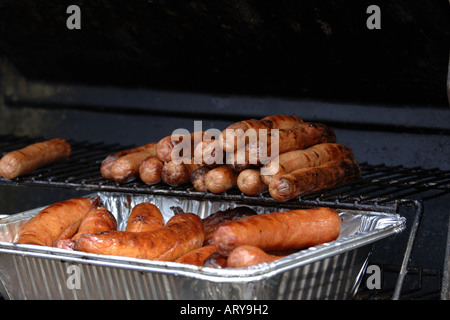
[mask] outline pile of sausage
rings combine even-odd
[[[220,268],[237,268],[250,266],[265,262],[270,262],[302,249],[335,240],[339,235],[341,228],[341,219],[336,211],[325,207],[258,214],[252,209],[244,206],[216,212],[202,219],[196,214],[178,210],[166,223],[160,210],[153,203],[143,202],[133,206],[124,231],[118,230],[115,216],[96,199],[79,197],[52,204],[27,221],[18,231],[15,241],[22,244],[30,244],[55,247],[98,254],[112,255],[161,261],[172,261],[187,264]]]
[[[192,150],[191,156],[201,154],[201,161],[173,161],[172,153],[177,143],[169,136],[155,142],[129,150],[122,150],[106,157],[102,163],[100,171],[103,177],[123,183],[138,177],[147,184],[155,184],[161,182],[174,186],[190,184],[198,191],[220,194],[236,187],[246,195],[255,196],[268,192],[276,201],[286,201],[302,195],[337,186],[357,178],[362,173],[350,147],[336,143],[336,137],[331,127],[321,123],[305,122],[297,116],[283,115],[274,115],[259,119],[251,119],[234,123],[223,130],[218,139],[208,136],[206,132],[200,132],[201,143],[195,141],[195,133],[181,137],[179,141],[188,140]],[[270,137],[276,132],[277,136],[276,149],[270,138],[265,139],[263,147],[261,141],[251,142],[241,138],[238,133],[244,136],[250,130],[261,132]],[[262,146],[265,150],[265,154],[270,154],[273,149],[279,152],[269,161],[262,161]],[[219,147],[223,157],[216,158]]]

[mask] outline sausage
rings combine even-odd
[[[158,183],[162,180],[161,176],[161,172],[163,167],[163,162],[159,160],[156,156],[152,156],[154,157],[149,157],[145,159],[142,163],[139,168],[139,176],[141,180],[145,183],[150,185]]]
[[[147,149],[147,148],[151,148],[155,147],[153,141],[152,143],[146,144],[145,145],[130,149],[127,149],[121,150],[109,155],[102,161],[100,171],[101,174],[104,178],[111,179],[113,178],[111,174],[111,168],[113,164],[113,162],[121,157],[131,153],[143,151]]]
[[[160,228],[164,226],[164,218],[158,207],[151,203],[147,202],[143,202],[134,206],[128,218],[125,231],[132,232],[145,232],[155,230]]]
[[[230,253],[227,259],[227,267],[236,268],[243,268],[255,265],[262,263],[269,263],[273,261],[278,260],[284,256],[274,255],[270,254],[257,247],[249,245],[242,245],[233,249]]]
[[[218,251],[214,245],[207,245],[191,251],[176,259],[175,262],[200,266],[202,266],[207,258],[213,253]]]
[[[213,193],[218,194],[222,193],[233,188],[237,185],[237,174],[232,168],[227,165],[223,165],[216,168],[211,169],[206,175],[205,183],[207,187],[208,191]]]
[[[227,257],[222,255],[219,252],[215,251],[217,252],[213,252],[210,256],[206,258],[203,264],[203,267],[220,268],[226,268],[227,266]]]
[[[153,144],[144,150],[127,154],[114,161],[111,167],[111,176],[116,182],[123,183],[127,182],[134,178],[139,173],[139,169],[144,160],[150,157],[154,157],[156,154],[156,143],[151,143]]]
[[[254,210],[248,207],[244,206],[240,206],[228,209],[224,211],[218,211],[210,215],[203,219],[204,228],[205,232],[205,238],[204,245],[208,245],[212,244],[213,236],[216,229],[224,222],[239,219],[243,217],[249,216],[258,214]]]
[[[31,244],[47,246],[54,246],[57,240],[64,231],[79,221],[81,221],[91,209],[95,207],[98,200],[93,200],[89,198],[75,198],[55,203],[47,207],[41,211],[18,230],[17,238],[17,242],[21,244]]]
[[[294,127],[303,122],[303,120],[297,116],[281,115],[274,115],[263,118],[259,120],[255,119],[251,119],[238,122],[232,124],[223,130],[219,138],[221,144],[224,151],[229,152],[236,151],[244,142],[244,136],[247,130],[252,129],[257,131],[261,129],[271,130],[272,129],[289,129]]]
[[[262,181],[262,177],[259,169],[247,169],[239,173],[237,181],[237,185],[240,191],[247,195],[252,196],[260,195],[268,191],[268,186]]]
[[[198,215],[191,213],[180,213],[173,216],[164,227],[152,231],[144,232],[113,231],[94,234],[84,234],[75,243],[74,250],[100,254],[124,256],[136,258],[147,259],[162,261],[173,261],[188,252],[202,246],[204,239],[204,230],[202,221]]]
[[[61,138],[55,138],[45,141],[31,144],[19,150],[11,151],[3,156],[0,161],[0,176],[7,179],[13,179],[30,173],[34,170],[43,166],[67,159],[71,154],[71,146],[67,141]]]
[[[255,246],[265,251],[277,250],[296,249],[313,246],[334,240],[339,236],[341,225],[341,221],[337,212],[329,208],[323,207],[317,207],[319,208],[294,210],[255,215],[227,222],[219,226],[214,234],[213,241],[217,248],[219,253],[226,256],[235,248],[241,245],[250,245]]]
[[[194,155],[196,139],[199,139],[199,143],[203,138],[205,132],[195,132],[185,135],[173,135],[167,136],[158,141],[156,148],[156,155],[163,163],[172,161],[173,153],[177,150],[174,150],[175,146],[184,141],[185,138],[191,140],[187,143],[190,145],[190,155],[186,155],[181,152],[175,156],[180,157],[193,157]]]
[[[178,186],[190,182],[192,174],[195,170],[201,167],[203,165],[191,162],[187,163],[171,161],[164,164],[162,168],[161,175],[162,180],[166,183],[172,186]]]
[[[209,140],[207,141],[202,141],[196,146],[194,151],[194,155],[196,162],[200,162],[205,165],[209,165],[210,166],[215,165],[219,165],[224,163],[224,153],[221,147],[220,148],[219,140]],[[201,161],[196,160],[200,159],[201,156]]]
[[[108,231],[113,230],[117,230],[117,222],[113,214],[109,210],[102,206],[98,207],[92,208],[81,221],[79,221],[69,228],[74,229],[76,226],[75,233],[71,236],[65,236],[61,235],[55,244],[55,247],[63,248],[68,249],[72,249],[74,243],[82,234],[89,233],[95,233]]]
[[[261,177],[262,181],[267,185],[269,185],[271,180],[276,176],[280,176],[284,174],[289,173],[298,169],[318,166],[330,161],[335,161],[343,159],[354,159],[354,155],[352,149],[345,145],[334,143],[321,143],[302,150],[296,150],[287,152],[280,154],[277,158],[262,167],[264,168],[266,173],[270,173],[273,172],[273,174],[264,174]]]
[[[357,161],[350,159],[342,159],[344,160],[331,161],[319,166],[315,167],[299,169],[290,173],[274,178],[269,185],[269,192],[272,198],[278,201],[287,201],[296,197],[312,193],[318,191],[338,186],[360,177],[361,171]]]
[[[198,191],[202,192],[206,192],[207,190],[206,181],[206,177],[207,173],[211,170],[211,168],[207,166],[203,166],[194,170],[191,176],[191,182],[194,188]]]

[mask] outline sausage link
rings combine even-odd
[[[257,247],[248,245],[241,245],[232,250],[229,255],[227,259],[227,266],[233,268],[243,268],[255,265],[262,263],[269,263],[273,261],[278,260],[284,256],[273,255],[268,253]]]
[[[164,218],[158,207],[151,203],[147,202],[143,202],[134,206],[128,218],[126,227],[125,231],[132,232],[145,232],[155,230],[160,228],[164,226]]]
[[[149,157],[143,161],[140,167],[139,168],[139,176],[141,180],[145,183],[150,185],[158,183],[162,180],[161,175],[162,170],[163,166],[163,162],[159,160],[156,156],[152,156],[154,157]]]
[[[205,183],[209,191],[216,194],[220,194],[237,186],[237,174],[232,168],[227,165],[223,165],[216,168],[212,169],[207,173]]]
[[[218,251],[214,245],[207,245],[191,251],[187,253],[175,260],[175,262],[200,266],[202,266],[207,258],[213,253]]]
[[[262,181],[262,177],[259,169],[247,169],[239,173],[237,181],[237,185],[240,191],[247,195],[252,196],[260,195],[268,191],[268,186]]]

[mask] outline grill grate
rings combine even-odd
[[[423,201],[442,196],[450,193],[450,171],[444,171],[439,169],[407,168],[400,166],[387,166],[383,164],[374,165],[366,163],[360,163],[362,171],[362,178],[339,187],[318,192],[282,203],[283,207],[301,207],[326,206],[338,209],[348,209],[398,213],[400,206],[409,206],[414,209],[415,215],[408,237],[401,266],[386,267],[384,271],[398,273],[394,289],[389,289],[389,294],[385,292],[368,293],[360,292],[356,299],[366,299],[369,293],[375,299],[383,299],[387,297],[397,299],[412,294],[408,290],[402,291],[406,276],[417,273],[419,282],[413,290],[422,287],[421,282],[425,274],[423,269],[415,270],[408,266],[409,261],[423,213]],[[119,150],[135,147],[132,145],[106,144],[102,142],[76,141],[68,140],[72,147],[72,154],[70,158],[63,162],[35,170],[31,175],[20,177],[13,180],[8,180],[0,177],[0,185],[35,186],[58,188],[66,188],[90,191],[104,191],[137,194],[156,194],[183,197],[219,200],[219,199],[237,202],[276,206],[281,204],[267,194],[256,197],[245,196],[236,188],[220,195],[210,193],[199,192],[190,186],[172,187],[162,183],[155,185],[146,185],[139,178],[122,185],[104,178],[100,175],[100,166],[102,161],[106,156]],[[0,156],[10,151],[18,149],[32,143],[45,140],[41,137],[34,138],[9,135],[0,137]],[[441,271],[431,274],[440,279]],[[437,291],[433,291],[431,296],[435,296]]]
[[[444,171],[439,169],[407,168],[400,166],[390,167],[382,164],[378,165],[373,165],[366,163],[360,163],[363,174],[362,178],[339,187],[314,193],[285,202],[282,206],[314,206],[321,205],[345,209],[368,210],[390,212],[397,212],[398,206],[413,200],[425,200],[441,196],[450,192],[450,171]],[[125,146],[117,144],[106,144],[102,142],[95,143],[87,141],[74,142],[69,140],[73,150],[70,159],[63,162],[35,170],[31,175],[21,177],[11,180],[0,178],[0,182],[5,185],[40,186],[44,187],[67,188],[94,191],[107,191],[138,194],[149,193],[209,199],[221,199],[242,202],[248,202],[274,205],[278,203],[267,194],[255,197],[246,196],[236,189],[231,190],[221,195],[199,192],[190,186],[172,187],[162,183],[155,185],[147,185],[138,179],[122,184],[103,178],[100,174],[101,161],[109,154],[122,149],[134,147],[133,145]],[[42,141],[42,137],[35,138],[11,136],[1,136],[0,149],[1,155],[13,150],[21,148],[31,143]]]

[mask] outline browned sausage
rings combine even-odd
[[[227,257],[222,255],[219,252],[215,251],[217,252],[213,252],[210,256],[206,258],[203,264],[204,267],[219,268],[226,268],[227,266]]]
[[[242,245],[233,249],[230,253],[227,259],[227,266],[233,268],[243,268],[255,265],[262,263],[268,263],[279,259],[284,256],[273,255],[268,253],[257,247],[248,245]]]
[[[191,148],[190,151],[191,155],[186,155],[182,153],[176,155],[177,158],[188,157],[193,157],[194,155],[196,139],[200,139],[198,142],[202,141],[205,132],[195,132],[185,135],[178,135],[174,134],[163,138],[157,143],[156,151],[156,155],[163,163],[172,161],[173,152],[175,152],[174,147],[180,143],[184,141],[184,139],[189,139],[189,143]]]
[[[125,155],[114,161],[111,167],[111,176],[115,181],[120,183],[124,183],[129,181],[139,174],[139,169],[144,160],[150,157],[154,157],[156,154],[156,143],[153,143],[151,146],[142,151],[134,152]]]
[[[91,209],[95,207],[97,200],[92,200],[88,198],[75,198],[55,203],[47,207],[41,211],[18,230],[17,238],[17,242],[23,244],[32,244],[48,246],[54,246],[57,240],[64,231],[79,221],[81,221]]]
[[[66,140],[59,138],[55,138],[53,139],[29,145],[19,150],[11,151],[3,156],[0,161],[0,176],[1,176],[7,179],[14,179],[20,176],[28,174],[37,168],[67,159],[71,154],[71,146]]]
[[[128,218],[126,227],[125,231],[132,232],[145,232],[155,230],[160,228],[164,226],[164,218],[158,207],[151,203],[147,202],[143,202],[134,206]]]
[[[209,246],[204,246],[197,249],[191,251],[187,253],[175,260],[175,262],[200,266],[202,266],[207,258],[213,253],[218,251],[214,245],[207,245]]]
[[[172,217],[165,226],[156,230],[145,232],[112,231],[103,233],[93,234],[85,234],[81,236],[74,246],[75,250],[99,254],[116,255],[121,256],[162,261],[172,261],[192,250],[196,249],[202,246],[204,238],[204,230],[202,221],[199,216],[192,213],[179,213]]]
[[[161,177],[164,182],[172,186],[178,186],[190,182],[192,174],[194,171],[202,166],[201,164],[197,164],[190,160],[188,160],[187,163],[171,161],[164,164],[161,173]]]
[[[329,208],[319,207],[320,208],[294,210],[261,214],[227,222],[219,226],[214,235],[213,242],[222,255],[227,256],[235,248],[241,245],[250,245],[255,246],[265,251],[277,250],[296,249],[313,246],[334,240],[339,236],[341,225],[341,221],[337,212]]]
[[[213,236],[215,231],[219,226],[225,222],[242,218],[247,216],[256,215],[256,211],[248,207],[244,206],[237,206],[239,207],[232,208],[222,211],[218,211],[210,215],[203,219],[203,221],[205,232],[205,238],[204,245],[208,245],[212,244]]]
[[[197,191],[206,192],[207,190],[206,181],[206,177],[207,173],[211,170],[211,168],[207,166],[203,166],[194,170],[191,176],[191,182],[193,186]]]
[[[100,171],[101,174],[104,178],[111,179],[113,178],[111,174],[111,168],[113,164],[113,162],[123,156],[131,153],[143,151],[147,149],[148,148],[154,148],[154,143],[152,142],[153,143],[145,144],[145,145],[130,149],[126,149],[118,151],[110,155],[109,155],[102,161]]]
[[[237,185],[240,191],[247,195],[252,196],[260,195],[268,191],[268,186],[262,182],[262,178],[260,173],[260,169],[247,169],[239,173],[237,181]]]
[[[207,187],[208,191],[213,192],[211,193],[219,194],[231,189],[237,186],[237,174],[232,168],[227,165],[223,165],[216,168],[212,169],[207,173],[205,183]]]
[[[82,220],[73,225],[72,228],[77,227],[74,234],[70,237],[68,237],[61,235],[55,244],[55,247],[63,248],[68,249],[72,249],[74,243],[82,234],[89,233],[95,233],[109,231],[117,229],[117,224],[116,220],[114,216],[109,210],[102,206],[91,209]]]
[[[361,175],[361,171],[359,165],[355,160],[347,159],[336,161],[331,161],[319,166],[315,167],[300,169],[284,175],[272,179],[269,186],[269,193],[276,201],[287,201],[299,196],[309,194],[318,191],[338,186],[355,179]]]
[[[300,169],[310,167],[315,167],[330,161],[334,161],[344,159],[354,159],[353,151],[348,147],[344,145],[335,143],[321,143],[302,150],[296,150],[287,152],[280,154],[277,158],[262,167],[264,168],[266,173],[273,173],[271,174],[264,174],[260,177],[265,184],[269,185],[271,180],[276,176],[280,176],[287,173]]]
[[[139,176],[141,180],[145,183],[150,185],[158,183],[161,181],[161,173],[163,166],[163,162],[159,160],[156,156],[152,157],[149,157],[143,161],[140,167],[139,168]]]
[[[229,152],[236,151],[239,147],[244,145],[245,141],[243,142],[246,131],[250,129],[256,130],[256,134],[261,129],[290,129],[303,122],[303,120],[297,116],[281,115],[272,115],[259,120],[253,119],[246,120],[234,123],[227,127],[222,133],[220,137],[220,141],[224,151]]]
[[[197,145],[194,151],[194,155],[196,162],[200,162],[196,159],[200,159],[202,164],[210,166],[224,164],[225,159],[224,156],[225,155],[220,145],[219,140],[210,140],[208,141],[203,141]]]

